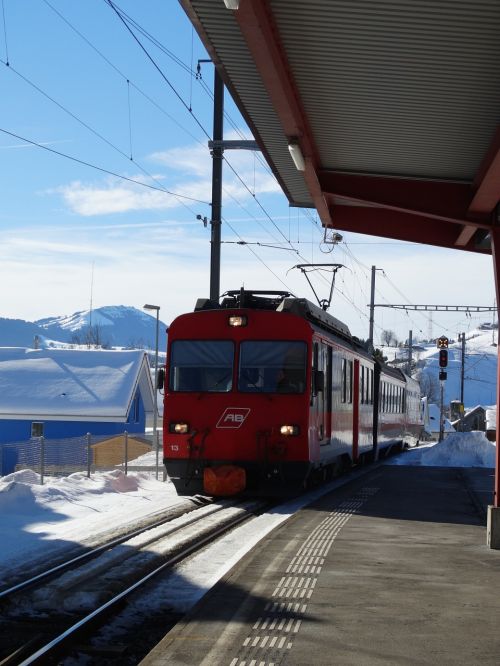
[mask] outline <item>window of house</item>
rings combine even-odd
[[[31,436],[32,438],[41,437],[44,435],[44,423],[42,422],[32,422],[31,427]]]

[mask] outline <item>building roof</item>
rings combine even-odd
[[[144,351],[130,351],[0,348],[0,419],[28,419],[90,421],[113,421],[124,422],[127,418],[138,386],[147,412],[153,411],[153,389],[147,356]]]
[[[428,407],[428,411],[429,419],[428,424],[423,424],[427,432],[434,433],[438,433],[440,430],[440,409],[438,405],[429,402]],[[446,433],[455,432],[455,429],[451,423],[447,418],[444,418],[443,423],[443,431]]]
[[[224,0],[180,0],[256,139],[291,204],[316,208],[325,227],[478,252],[491,252],[489,233],[496,222],[500,190],[500,5],[497,0],[423,0],[417,3],[410,0],[239,0],[238,10],[227,10]],[[305,161],[304,170],[297,170],[289,152],[289,144],[297,145]]]

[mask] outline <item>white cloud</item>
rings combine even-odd
[[[65,202],[73,212],[83,216],[93,216],[114,213],[122,213],[137,210],[156,210],[172,208],[179,205],[178,200],[172,195],[156,190],[138,189],[141,187],[127,184],[87,185],[78,180],[62,187],[58,190],[62,195]]]
[[[207,178],[211,172],[211,158],[207,147],[196,145],[196,146],[176,148],[163,151],[159,151],[151,154],[150,159],[165,166],[169,169],[204,178]]]
[[[67,207],[75,214],[85,217],[112,214],[121,214],[133,211],[148,211],[174,209],[184,204],[188,206],[204,205],[197,202],[210,203],[212,184],[212,161],[207,147],[196,144],[150,154],[149,159],[162,165],[167,169],[166,174],[158,173],[149,178],[141,175],[126,176],[138,182],[137,185],[128,181],[108,177],[100,181],[90,182],[74,181],[49,192],[61,195]],[[243,206],[250,198],[267,194],[281,194],[280,187],[272,174],[258,161],[252,152],[240,151],[226,151],[226,159],[228,163],[224,165],[223,194],[223,205],[235,204],[235,200]],[[162,184],[173,195],[160,191]],[[148,189],[144,186],[149,186],[160,189]],[[234,132],[230,136],[238,136]]]

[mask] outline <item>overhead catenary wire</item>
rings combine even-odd
[[[192,116],[195,122],[206,136],[209,139],[210,135],[182,97],[175,87],[151,55],[134,32],[115,4],[110,0],[104,0],[115,12],[133,38],[165,82],[184,107]]]
[[[258,254],[254,252],[254,251],[249,245],[245,243],[248,250],[257,258],[259,262],[263,264],[268,271],[293,295],[293,292],[287,284],[274,272]],[[230,228],[232,232],[242,240],[241,237],[235,229],[231,225],[226,219],[222,218],[224,223]]]
[[[155,100],[146,93],[135,83],[128,77],[80,31],[47,0],[42,1],[73,31],[119,75],[120,77],[129,82],[130,86],[132,87],[172,122],[195,141],[201,145],[205,146],[206,144],[193,134],[168,112]]]

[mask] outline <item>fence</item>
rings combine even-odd
[[[76,472],[85,473],[89,478],[93,472],[120,469],[126,474],[130,471],[141,471],[154,472],[157,480],[160,476],[160,461],[161,457],[160,444],[160,432],[157,432],[157,447],[154,446],[153,434],[141,434],[124,432],[116,435],[96,436],[89,433],[81,437],[58,439],[33,438],[27,441],[4,444],[0,445],[0,476],[25,469],[29,469],[39,473],[42,485],[46,476],[66,476]],[[167,477],[162,470],[161,475],[164,481]]]

